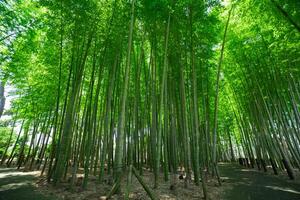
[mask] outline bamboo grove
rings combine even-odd
[[[46,174],[49,182],[58,185],[62,180],[71,178],[70,187],[74,186],[79,169],[83,169],[84,177],[81,187],[86,188],[91,174],[97,176],[100,183],[108,174],[117,184],[127,171],[142,175],[145,169],[154,173],[154,188],[160,187],[158,179],[162,172],[166,181],[171,179],[175,186],[177,170],[184,169],[186,187],[193,182],[206,194],[205,176],[210,173],[221,183],[217,165],[219,161],[233,161],[240,157],[241,164],[265,170],[270,164],[275,174],[285,169],[289,177],[294,180],[293,170],[300,167],[300,3],[292,0],[282,2],[277,0],[222,2],[215,0],[204,1],[188,0],[131,0],[91,1],[57,0],[21,1],[5,0],[0,3],[0,42],[1,86],[10,85],[16,88],[16,97],[7,113],[13,116],[8,125],[8,135],[1,153],[1,165],[23,167],[30,170],[39,169]]]

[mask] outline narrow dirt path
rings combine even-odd
[[[224,188],[222,196],[221,194],[223,200],[300,200],[300,189],[299,174],[296,178],[296,180],[291,180],[284,174],[276,176],[277,175],[273,175],[271,169],[267,172],[258,171],[257,169],[253,169],[243,168],[238,165],[228,164],[221,164],[220,167],[221,176],[224,180]]]
[[[0,168],[0,200],[57,200],[57,198],[49,196],[46,196],[37,190],[37,189],[34,185],[36,181],[39,174],[39,172],[21,172],[11,168]]]

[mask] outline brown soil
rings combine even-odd
[[[281,171],[279,175],[275,176],[269,167],[267,172],[259,171],[256,169],[251,169],[228,163],[219,164],[222,182],[222,186],[219,187],[216,180],[207,176],[207,183],[208,199],[213,200],[237,200],[246,199],[265,200],[269,199],[276,200],[296,200],[300,199],[300,174],[298,169],[295,169],[295,180],[290,180],[284,171]],[[45,177],[40,177],[40,171],[30,172],[21,172],[25,170],[18,170],[11,168],[0,168],[0,200],[82,200],[86,199],[91,200],[97,200],[104,199],[112,187],[111,178],[105,176],[105,181],[101,184],[97,183],[97,177],[91,176],[88,186],[86,190],[82,190],[82,174],[78,174],[77,184],[72,191],[69,188],[70,183],[66,182],[54,187],[46,181]],[[160,177],[158,189],[153,189],[153,173],[145,170],[143,177],[144,181],[147,185],[151,189],[158,199],[167,200],[178,200],[201,199],[203,197],[201,185],[197,187],[192,181],[187,189],[184,186],[184,180],[176,177],[177,183],[175,189],[170,189],[171,181],[164,182],[162,173]],[[149,198],[145,191],[134,176],[133,181],[131,186],[130,199],[135,200],[145,200]],[[124,179],[122,183],[122,190],[120,194],[114,195],[111,199],[117,200],[124,199],[124,192],[126,188],[126,180]]]
[[[111,178],[105,176],[105,181],[101,184],[97,182],[97,177],[91,176],[86,190],[83,190],[81,186],[82,179],[82,175],[79,175],[77,179],[77,183],[72,192],[69,188],[69,182],[59,184],[59,187],[54,187],[46,182],[45,178],[41,178],[38,182],[37,185],[42,192],[50,195],[54,194],[61,199],[66,200],[96,200],[105,199],[105,197],[111,189],[113,185],[109,184]],[[170,190],[171,182],[171,176],[169,177],[169,181],[165,182],[163,174],[160,175],[159,180],[159,185],[157,189],[153,189],[154,178],[152,173],[148,171],[144,171],[142,178],[147,185],[160,200],[170,200],[203,199],[203,194],[201,184],[197,186],[191,181],[186,189],[185,186],[184,179],[180,179],[178,175],[177,177],[176,189],[171,188]],[[142,186],[133,175],[129,198],[133,200],[146,200],[150,199],[145,191]],[[221,195],[222,191],[225,187],[224,186],[220,187],[218,186],[217,181],[211,178],[207,177],[207,183],[208,199],[221,199]],[[124,192],[126,188],[126,178],[122,182],[121,194],[113,195],[111,199],[117,200],[120,199],[124,199]]]

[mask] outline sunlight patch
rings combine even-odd
[[[254,171],[251,169],[242,169],[239,171],[247,172]]]
[[[162,194],[164,195],[160,195],[160,199],[165,200],[175,200],[175,198],[168,196],[170,195]]]
[[[221,179],[224,180],[229,180],[230,178],[229,177],[225,177],[221,176]]]
[[[24,181],[26,182],[18,183],[14,183],[3,185],[1,186],[0,191],[1,192],[3,191],[15,189],[20,187],[23,186],[31,185],[29,181]]]
[[[274,186],[264,186],[267,188],[271,188],[271,189],[283,191],[297,194],[300,194],[300,192],[289,188],[285,188]]]
[[[0,179],[3,178],[4,178],[12,176],[20,176],[29,175],[38,176],[40,172],[38,171],[25,172],[17,171],[11,171],[7,172],[1,172],[0,175]]]

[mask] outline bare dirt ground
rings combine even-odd
[[[222,164],[219,166],[222,177],[225,181],[223,185],[225,186],[222,192],[221,196],[223,200],[300,200],[300,176],[299,169],[294,169],[295,176],[295,180],[290,180],[287,175],[286,172],[282,171],[278,175],[274,175],[272,170],[269,165],[268,172],[259,171],[256,169],[243,168],[239,165],[227,164]]]
[[[104,198],[111,189],[113,185],[106,183],[98,184],[97,177],[91,176],[91,179],[88,184],[87,190],[82,190],[82,189],[79,183],[72,192],[69,188],[69,183],[62,183],[60,187],[56,188],[47,184],[45,179],[40,180],[38,185],[42,192],[52,195],[52,193],[66,200],[93,200],[106,199]],[[203,196],[201,184],[197,186],[192,182],[190,182],[188,188],[185,188],[184,180],[179,178],[178,174],[177,179],[176,190],[170,189],[171,183],[171,176],[169,181],[165,182],[162,173],[159,179],[159,187],[156,189],[153,188],[154,178],[152,173],[148,171],[145,171],[142,177],[144,181],[158,199],[162,200],[197,199],[201,199]],[[128,197],[133,200],[146,200],[150,199],[145,191],[142,186],[134,176],[133,176],[132,180],[131,191]],[[222,187],[218,187],[217,181],[209,178],[207,184],[209,193],[208,195],[209,199],[220,199]],[[115,200],[120,199],[124,199],[124,194],[126,187],[126,182],[125,178],[122,182],[122,190],[121,194],[113,195],[111,198]],[[105,182],[110,182],[107,176]],[[78,178],[80,183],[82,179]]]
[[[41,191],[39,189],[37,186],[36,182],[40,173],[39,171],[25,172],[19,171],[13,168],[0,168],[0,200],[57,200],[56,196],[52,195],[45,194]]]
[[[217,181],[211,177],[207,177],[208,200],[296,200],[300,200],[300,175],[296,169],[296,180],[289,180],[284,171],[277,176],[273,175],[271,170],[265,173],[256,169],[243,168],[235,164],[221,164],[219,166],[222,182],[222,187],[218,186]],[[91,176],[87,189],[83,191],[81,186],[82,178],[78,178],[76,186],[71,191],[68,181],[59,185],[58,187],[54,187],[46,182],[45,177],[40,177],[38,171],[32,172],[23,172],[10,168],[0,168],[0,200],[99,200],[104,198],[108,193],[112,187],[110,179],[105,176],[105,183],[101,184],[98,183],[97,177]],[[162,200],[183,200],[202,199],[203,195],[201,186],[196,186],[192,181],[187,189],[184,186],[184,180],[177,177],[177,183],[175,191],[170,189],[171,181],[164,182],[162,173],[159,179],[159,187],[153,190],[153,174],[146,170],[143,175],[143,179],[157,197]],[[150,199],[143,188],[134,176],[129,197],[133,200],[146,200]],[[124,199],[124,192],[111,198],[115,200]],[[125,192],[126,180],[122,181],[122,191]]]

